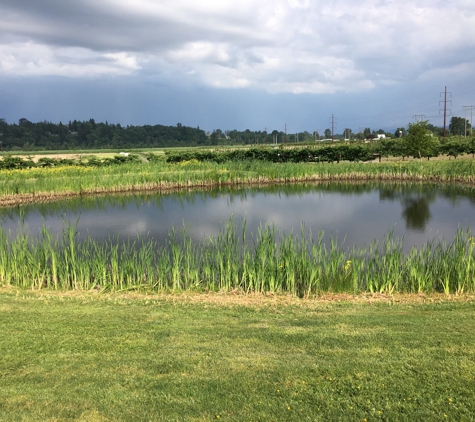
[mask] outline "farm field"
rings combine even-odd
[[[22,420],[55,421],[59,420],[104,421],[140,420],[187,421],[225,420],[242,421],[287,420],[291,421],[364,420],[413,421],[472,420],[475,413],[473,394],[475,387],[474,297],[462,297],[429,295],[383,296],[329,296],[314,300],[300,300],[285,296],[221,295],[156,295],[35,292],[5,288],[0,291],[0,419],[6,421]]]

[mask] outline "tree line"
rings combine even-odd
[[[153,125],[138,126],[128,125],[124,127],[119,124],[97,123],[92,119],[85,121],[70,120],[68,124],[45,122],[33,123],[23,117],[17,124],[8,124],[4,119],[0,119],[0,150],[7,151],[74,150],[83,149],[120,149],[149,148],[236,145],[284,144],[317,142],[323,138],[328,139],[332,137],[330,129],[326,129],[322,135],[317,130],[312,133],[305,131],[293,134],[288,134],[282,131],[252,131],[248,129],[243,131],[231,130],[223,131],[219,129],[214,130],[210,133],[205,133],[202,129],[184,126],[179,123],[175,126]],[[387,142],[380,145],[393,144],[388,138],[405,138],[408,134],[408,129],[402,127],[395,130],[394,134],[386,133],[381,129],[372,132],[369,127],[355,134],[348,128],[344,130],[343,134],[332,136],[336,140],[374,140],[381,134],[385,134]],[[448,135],[471,135],[472,128],[466,119],[453,116],[448,129]],[[424,122],[424,129],[436,137],[442,137],[443,129]]]
[[[92,118],[88,121],[71,121],[67,124],[59,123],[43,122],[33,123],[23,117],[17,124],[8,124],[4,119],[0,119],[0,139],[2,151],[74,150],[81,149],[126,149],[144,147],[148,148],[163,147],[196,146],[209,144],[209,138],[203,130],[185,126],[179,123],[175,126],[154,125],[136,126],[130,125],[124,127],[119,124],[97,123]]]

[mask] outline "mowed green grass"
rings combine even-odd
[[[39,293],[4,288],[0,293],[0,421],[32,420],[51,421],[71,420],[88,421],[156,420],[161,421],[319,421],[340,420],[363,421],[469,421],[475,419],[475,299],[434,301],[429,295],[424,301],[322,300],[302,300],[278,296],[186,295],[182,296],[164,295],[148,296],[83,293]]]

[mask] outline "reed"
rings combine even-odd
[[[472,159],[459,160],[421,162],[410,160],[397,163],[354,163],[342,162],[338,164],[318,163],[273,163],[258,161],[232,161],[223,163],[201,162],[194,160],[172,164],[162,161],[127,163],[119,166],[95,167],[68,166],[48,168],[37,168],[0,171],[0,205],[7,206],[22,203],[47,201],[63,197],[113,192],[162,191],[173,189],[259,184],[361,180],[376,181],[413,181],[458,182],[472,185],[475,181],[475,165]]]
[[[88,238],[82,242],[77,239],[75,225],[64,226],[62,236],[53,237],[44,226],[36,236],[32,236],[22,226],[13,234],[0,229],[0,284],[35,289],[111,290],[184,291],[233,291],[291,294],[302,298],[329,292],[346,292],[350,293],[375,292],[390,294],[397,292],[417,293],[440,292],[460,294],[475,291],[474,238],[469,230],[458,230],[452,243],[427,242],[422,248],[414,248],[404,254],[401,239],[394,239],[390,232],[382,243],[375,241],[366,248],[346,248],[331,237],[326,243],[322,231],[315,237],[302,226],[300,234],[283,234],[274,226],[261,227],[255,236],[248,237],[244,220],[241,229],[232,220],[214,237],[194,243],[184,227],[180,234],[172,230],[165,245],[160,246],[150,239],[140,238],[123,242],[117,237],[101,243]]]

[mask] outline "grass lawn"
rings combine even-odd
[[[240,421],[327,421],[332,420],[365,421],[469,421],[475,419],[475,298],[466,297],[458,301],[431,296],[420,298],[395,297],[391,299],[303,300],[280,296],[196,295],[161,295],[149,296],[68,292],[64,293],[36,292],[3,288],[0,292],[0,421],[39,420],[118,421],[122,420],[197,421],[219,420]]]

